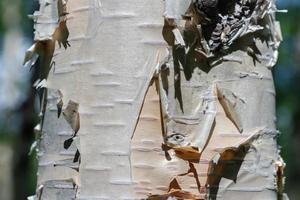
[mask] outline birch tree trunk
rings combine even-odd
[[[275,21],[274,14],[276,8],[272,0],[237,0],[233,1],[177,0],[148,0],[144,1],[90,0],[75,1],[53,0],[40,0],[40,10],[33,15],[35,22],[35,44],[26,52],[25,65],[39,68],[40,76],[35,85],[40,95],[41,109],[41,122],[36,128],[39,167],[37,193],[33,198],[42,199],[145,199],[154,200],[187,199],[244,199],[287,199],[283,192],[283,171],[284,163],[280,158],[276,140],[278,133],[275,126],[275,92],[271,70],[277,59],[277,49],[281,39],[279,23]]]

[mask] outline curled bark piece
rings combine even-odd
[[[208,176],[206,186],[209,192],[209,200],[216,200],[220,182],[222,178],[225,178],[231,180],[236,184],[238,174],[245,157],[252,146],[253,148],[252,142],[264,133],[263,129],[258,129],[253,132],[248,138],[238,144],[234,146],[223,149],[220,153],[215,155],[213,159],[210,161],[208,169]]]
[[[34,128],[34,130],[35,134],[40,135],[41,133],[41,123],[38,123]]]
[[[280,160],[275,162],[276,178],[277,194],[277,198],[278,200],[282,200],[283,199],[284,191],[285,180],[284,173],[285,164],[281,158]]]
[[[236,110],[237,101],[238,101],[237,97],[234,96],[233,93],[224,89],[222,89],[217,86],[217,93],[219,101],[223,108],[226,115],[232,122],[236,127],[241,134],[243,132],[243,128],[241,120]]]
[[[192,145],[197,147],[200,148],[200,152],[203,152],[208,144],[211,137],[215,128],[216,123],[215,116],[216,115],[211,115],[205,118],[206,122],[202,128],[200,133],[195,134],[193,137],[192,141]]]
[[[204,98],[202,105],[203,110],[200,111],[204,114],[202,114],[202,120],[201,118],[202,124],[202,126],[198,126],[196,130],[193,134],[192,137],[191,142],[191,146],[193,146],[198,147],[200,152],[203,152],[208,144],[209,141],[212,135],[215,128],[216,122],[216,99],[217,93],[216,84],[213,84],[209,90],[208,89],[207,93]]]
[[[173,147],[174,151],[176,156],[184,160],[191,162],[198,163],[200,159],[201,154],[198,149],[197,147],[187,146],[183,147]]]
[[[164,39],[168,44],[169,46],[173,46],[175,42],[175,37],[173,32],[172,31],[176,26],[174,20],[170,19],[165,19],[164,21],[164,25],[162,30],[162,34]]]
[[[68,45],[70,48],[70,45],[68,41],[69,33],[66,23],[66,21],[61,21],[59,24],[58,28],[56,28],[55,33],[54,31],[53,37],[58,43],[58,44],[60,48],[62,44],[65,49],[67,49]]]
[[[198,199],[195,195],[189,192],[182,190],[176,178],[175,178],[170,182],[169,187],[169,189],[167,193],[168,194],[158,195],[152,195],[148,196],[147,200],[162,200],[177,199],[194,200]]]
[[[181,190],[181,188],[176,178],[175,178],[170,182],[169,187],[169,188],[168,192],[172,190],[173,189],[177,189]]]
[[[24,68],[25,67],[32,67],[36,62],[39,56],[36,52],[36,43],[35,43],[26,51],[23,63]]]
[[[207,188],[208,186],[209,196],[209,200],[216,200],[220,182],[222,178],[230,179],[231,180],[235,182],[236,182],[237,176],[241,166],[247,153],[250,148],[250,144],[246,143],[241,145],[238,148],[234,147],[227,148],[221,152],[218,156],[218,159],[214,159],[210,162],[208,170],[208,176],[206,184]]]
[[[51,70],[52,64],[51,65],[52,61],[55,47],[55,42],[52,40],[44,40],[40,41],[37,41],[36,44],[36,52],[39,56],[37,61],[35,65],[34,66],[38,72],[39,79],[43,80],[48,78],[49,71]]]
[[[198,163],[200,159],[201,154],[198,149],[197,147],[189,146],[175,147],[169,146],[165,144],[162,144],[162,149],[166,152],[167,152],[172,149],[174,150],[175,154],[177,157],[186,161],[192,162],[194,163]]]
[[[30,156],[36,148],[37,146],[37,141],[34,141],[31,146],[30,149],[30,150],[28,154]]]
[[[76,134],[80,128],[80,117],[78,112],[79,104],[71,100],[70,100],[66,108],[63,112],[63,115],[65,119],[70,125],[73,130],[74,130]]]

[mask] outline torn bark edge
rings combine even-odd
[[[64,142],[64,145],[66,141],[71,140],[71,141],[70,145],[74,141],[75,143],[76,151],[73,158],[64,160],[56,161],[53,166],[56,167],[67,167],[77,172],[77,176],[75,177],[71,177],[71,178],[66,180],[67,182],[71,182],[73,183],[73,187],[75,190],[75,196],[74,198],[75,200],[78,194],[78,190],[80,186],[80,182],[79,173],[81,161],[80,146],[80,138],[77,136],[73,136],[72,138],[68,139]],[[70,146],[67,147],[67,148],[63,147],[67,150]]]
[[[74,189],[75,189],[75,196],[71,199],[76,199],[78,188],[80,186],[79,175],[78,173],[76,177],[75,176],[67,179],[65,179],[49,180],[44,182],[37,187],[36,194],[31,196],[26,199],[31,200],[42,200],[43,198],[43,193],[46,187],[47,188],[47,183],[54,181],[61,181],[66,183],[70,183],[72,184]],[[62,186],[59,187],[62,189],[71,189],[69,188],[65,188]]]
[[[43,191],[44,185],[42,184],[40,184],[36,190],[36,194],[35,195],[29,196],[28,195],[27,200],[41,200],[41,198]]]
[[[71,159],[70,159],[59,161],[53,165],[56,166],[66,166],[71,168],[77,171],[79,171],[79,167],[81,162],[80,151],[80,137],[75,135],[70,138],[64,141],[64,149],[69,149],[69,148],[73,142],[75,143],[76,151],[73,158]],[[73,166],[74,163],[77,163],[78,161],[78,166]]]
[[[221,88],[216,85],[217,93],[217,94],[219,101],[223,108],[226,115],[232,122],[236,127],[241,134],[243,131],[243,127],[242,122],[238,113],[235,108],[236,106],[236,102],[234,103],[230,101],[227,97],[225,93]]]
[[[189,162],[189,170],[185,173],[177,175],[180,176],[185,176],[191,173],[192,173],[194,178],[196,182],[199,193],[200,195],[201,193],[201,184],[199,178],[198,173],[193,163]]]
[[[163,151],[165,151],[169,156],[168,152],[170,149],[174,150],[176,157],[177,157],[183,160],[194,163],[199,163],[201,155],[201,153],[198,148],[199,147],[187,146],[177,147],[173,147],[163,143],[161,147]],[[170,159],[172,158],[168,159],[166,160],[172,160]]]
[[[66,167],[76,171],[76,176],[71,177],[67,179],[59,180],[56,181],[64,181],[67,182],[72,183],[73,187],[74,190],[75,188],[75,194],[74,198],[75,200],[78,194],[78,190],[81,185],[80,183],[79,170],[81,161],[80,160],[80,138],[78,137],[72,137],[72,141],[74,141],[77,149],[75,154],[74,157],[74,158],[56,161],[55,162],[53,165],[53,167]],[[42,190],[47,181],[45,183],[40,185],[37,190],[36,195],[37,200],[41,200],[41,198],[43,190]],[[48,180],[50,181],[54,181],[56,180]]]
[[[58,41],[59,46],[63,45],[66,49],[70,45],[68,41],[69,32],[66,23],[67,18],[66,17],[67,13],[66,2],[65,0],[58,0],[56,6],[52,5],[51,9],[48,8],[46,9],[47,6],[55,3],[55,1],[44,5],[41,3],[42,1],[40,0],[40,9],[41,10],[37,11],[31,16],[34,21],[36,30],[35,37],[35,43],[26,51],[23,63],[24,67],[30,66],[31,67],[34,65],[40,55],[39,54],[39,50],[37,46],[38,42],[49,41],[54,41],[52,42]],[[44,37],[40,37],[37,32],[42,28],[35,25],[47,25],[47,20],[56,21],[55,25],[52,30],[48,31],[48,36]],[[57,16],[54,16],[51,14],[53,9],[57,9]],[[41,52],[47,52],[45,50]]]
[[[36,43],[34,43],[31,47],[26,50],[24,59],[23,64],[24,67],[30,67],[30,68],[34,65],[37,60],[39,56],[36,52]]]
[[[47,101],[47,78],[50,71],[54,63],[52,60],[53,58],[55,47],[55,42],[57,41],[59,45],[63,44],[65,48],[68,46],[70,46],[68,42],[69,31],[66,25],[66,0],[59,0],[57,1],[47,2],[39,1],[40,5],[40,10],[34,13],[33,18],[35,23],[34,27],[36,31],[35,32],[35,43],[26,51],[23,63],[23,66],[32,68],[35,67],[39,75],[37,80],[34,85],[38,93],[40,93],[40,113],[39,115],[40,121],[36,127],[34,128],[34,132],[36,136],[36,141],[32,145],[29,154],[31,154],[34,149],[38,150],[36,147],[39,140],[42,134],[42,130]],[[28,198],[31,199],[35,199],[39,200],[42,198],[42,194],[44,185],[42,184],[37,187],[36,195]],[[57,103],[58,117],[60,116],[60,113],[63,106],[62,97],[62,93],[58,91],[60,98]],[[73,185],[79,185],[79,179],[75,177],[76,178],[71,178]],[[47,21],[52,21],[56,21],[56,27],[51,25],[49,26],[47,25]],[[73,160],[74,162],[76,155],[80,155],[78,149]],[[57,11],[58,16],[51,15]],[[50,28],[43,29],[44,26],[48,26]],[[77,160],[79,160],[79,156],[77,156]],[[44,34],[39,35],[39,34],[44,32]],[[77,195],[77,188],[75,193]]]
[[[66,150],[71,146],[74,141],[77,150],[76,151],[72,162],[75,163],[79,162],[78,163],[78,167],[69,167],[77,171],[79,171],[79,167],[81,162],[80,151],[80,138],[77,134],[80,128],[80,115],[78,111],[79,109],[79,103],[76,102],[72,100],[69,100],[67,107],[64,109],[63,114],[64,118],[66,121],[70,126],[73,129],[74,133],[72,137],[66,140],[65,140],[63,145]],[[58,89],[60,98],[62,97],[62,94]],[[61,99],[59,102],[62,101]]]
[[[80,128],[80,115],[78,111],[79,109],[79,103],[76,102],[72,100],[69,100],[67,107],[66,107],[62,113],[63,113],[64,118],[68,123],[73,130],[74,132],[74,137],[79,130]]]
[[[57,41],[59,45],[60,48],[62,43],[66,50],[66,48],[70,45],[68,41],[69,33],[68,26],[67,28],[66,21],[67,20],[66,15],[68,14],[66,10],[66,1],[64,0],[58,0],[57,2],[57,6],[53,6],[50,8],[55,9],[57,9],[57,17],[50,15],[51,11],[43,11],[46,13],[41,13],[42,10],[46,10],[47,5],[42,5],[40,0],[40,7],[41,5],[40,11],[37,11],[37,13],[34,13],[33,17],[32,17],[35,23],[35,25],[40,24],[45,24],[45,19],[49,20],[53,20],[55,17],[54,21],[57,21],[56,26],[56,28],[52,30],[52,33],[48,32],[49,36],[45,37],[39,37],[36,32],[35,36],[35,40],[36,42],[26,51],[23,63],[24,68],[28,66],[32,67],[35,63],[40,55],[39,56],[39,51],[40,51],[37,46],[38,43],[44,41],[53,41],[53,42]],[[35,27],[37,33],[38,32],[39,32],[40,27]],[[54,1],[50,3],[55,3],[55,1]],[[45,49],[44,52],[46,52]],[[40,19],[41,21],[38,20]],[[53,56],[52,54],[51,57]]]
[[[215,128],[216,122],[216,117],[217,113],[216,108],[216,101],[215,99],[217,95],[217,88],[216,84],[213,84],[212,87],[209,92],[208,96],[204,96],[205,101],[203,101],[203,105],[202,106],[206,109],[202,111],[205,111],[203,119],[201,119],[204,123],[199,131],[195,132],[195,133],[192,137],[191,141],[191,145],[194,146],[198,147],[201,153],[204,151],[208,144],[213,134]]]
[[[196,48],[195,51],[206,58],[209,65],[210,69],[202,69],[207,71],[224,61],[231,61],[241,63],[241,60],[233,60],[226,58],[231,51],[238,47],[238,43],[246,38],[250,35],[254,35],[261,31],[268,31],[270,38],[267,40],[268,46],[272,47],[273,51],[273,55],[262,56],[255,43],[252,44],[240,49],[253,58],[254,65],[256,62],[261,62],[261,58],[264,57],[266,67],[271,68],[274,66],[277,60],[278,54],[277,50],[282,39],[280,24],[275,19],[274,13],[278,11],[273,0],[268,0],[264,1],[257,1],[256,6],[252,8],[252,14],[246,17],[245,13],[243,13],[246,18],[245,20],[240,19],[239,22],[244,22],[239,29],[231,24],[232,31],[230,31],[231,35],[221,28],[221,36],[225,34],[229,37],[228,41],[219,43],[223,47],[215,52],[213,50],[205,47],[209,47],[208,42],[214,40],[203,41],[203,37],[200,38],[202,48]],[[163,36],[169,46],[173,46],[179,44],[178,46],[182,46],[184,43],[179,41],[186,41],[181,39],[182,37],[182,31],[184,30],[183,21],[189,18],[195,18],[196,24],[199,30],[200,35],[202,36],[201,25],[206,25],[213,22],[201,11],[196,11],[194,4],[195,1],[176,1],[166,0],[165,3],[165,11],[164,15],[165,19],[165,24],[163,30]],[[223,23],[219,22],[217,24],[221,25]],[[244,0],[243,5],[247,3]],[[191,4],[188,6],[188,2]],[[263,21],[265,17],[266,21]],[[224,17],[229,15],[225,15]],[[221,41],[222,37],[220,37]]]
[[[166,133],[164,122],[164,115],[162,101],[161,94],[163,89],[160,87],[159,78],[160,68],[159,66],[161,66],[159,62],[158,65],[158,67],[156,67],[152,73],[151,78],[150,77],[148,84],[147,82],[147,87],[144,95],[143,96],[143,101],[139,110],[138,116],[136,120],[132,135],[131,136],[131,140],[133,139],[138,123],[142,110],[143,106],[145,102],[145,99],[149,89],[152,84],[155,84],[156,90],[158,94],[159,98],[160,116],[161,127],[162,133],[161,131],[163,141],[165,142],[164,140]],[[165,154],[165,156],[166,160],[170,161],[171,159],[171,157],[169,153],[168,152],[171,148],[168,147],[168,146],[163,143],[161,147]]]
[[[168,193],[160,195],[155,195],[149,194],[147,200],[169,200],[170,198],[172,199],[174,198],[179,200],[182,199],[196,200],[200,200],[201,199],[197,196],[188,191],[184,191],[180,186],[176,178],[173,178],[169,185]]]
[[[284,194],[284,189],[285,181],[284,172],[285,164],[281,157],[280,156],[279,160],[274,162],[275,168],[275,185],[277,189],[277,199],[279,200],[283,200]]]
[[[235,183],[241,166],[243,162],[245,157],[249,151],[250,147],[256,149],[253,143],[256,140],[261,136],[265,134],[269,134],[273,131],[270,131],[264,127],[261,127],[254,130],[250,136],[236,144],[229,147],[222,148],[218,153],[214,155],[212,159],[210,160],[208,169],[207,174],[208,176],[206,182],[206,186],[209,198],[209,199],[216,200],[219,189],[219,185],[222,178],[226,178],[231,180]],[[273,133],[270,135],[274,136]]]
[[[35,37],[35,43],[26,51],[23,63],[23,66],[33,68],[34,66],[38,68],[39,76],[37,80],[34,85],[40,94],[40,102],[41,108],[39,118],[40,116],[40,121],[38,125],[34,128],[37,139],[40,136],[43,125],[43,119],[46,107],[47,99],[47,78],[53,64],[52,60],[55,47],[55,41],[58,41],[59,45],[61,44],[59,43],[68,44],[67,40],[69,35],[68,29],[66,26],[66,15],[68,14],[66,11],[66,0],[58,0],[56,6],[55,3],[57,1],[47,2],[43,5],[41,0],[40,3],[40,10],[35,12],[32,17],[34,21],[36,30]],[[52,30],[51,37],[38,37],[38,29],[42,28],[36,24],[45,24],[47,20],[52,20],[57,21],[56,28]],[[59,101],[57,104],[58,112],[58,118],[60,115],[60,111],[59,111],[62,106],[63,102]],[[51,16],[52,10],[57,10],[57,16]]]
[[[64,111],[65,112],[64,116],[66,121],[69,123],[72,128],[74,128],[74,134],[71,138],[67,139],[64,143],[64,148],[67,149],[70,147],[73,142],[75,142],[76,149],[77,149],[72,159],[60,160],[54,162],[53,167],[66,167],[76,171],[77,175],[78,176],[72,177],[68,179],[63,180],[59,180],[57,181],[62,181],[71,182],[73,185],[74,190],[75,188],[75,194],[74,198],[75,200],[78,194],[78,190],[80,186],[79,171],[81,161],[80,160],[80,139],[77,135],[76,137],[77,131],[78,131],[80,126],[79,123],[79,114],[78,112],[79,104],[71,100],[70,99],[69,103]],[[34,196],[28,197],[35,200],[41,200],[44,185],[46,184],[46,182],[37,187],[36,195]],[[62,94],[60,90],[58,90],[58,99],[62,98]],[[39,126],[39,134],[41,134],[40,124]],[[54,180],[48,180],[51,181],[56,181]]]
[[[150,73],[145,84],[145,88],[141,91],[145,91],[144,95],[143,93],[142,96],[142,102],[138,109],[138,113],[136,119],[135,118],[135,123],[131,136],[131,141],[134,136],[138,123],[146,97],[147,94],[151,85],[154,84],[155,84],[156,90],[159,96],[160,108],[160,112],[161,118],[162,116],[162,109],[160,92],[160,88],[158,80],[158,76],[160,72],[162,64],[162,63],[159,62],[159,55],[157,55],[157,62],[158,60],[156,67],[153,68]],[[165,132],[163,124],[163,121],[161,121],[162,129],[162,134],[163,136]],[[160,119],[163,120],[162,118]],[[167,59],[166,57],[165,59]]]
[[[57,105],[56,103],[57,107],[57,117],[59,118],[61,114],[64,102],[63,104],[63,93],[59,90],[57,90],[59,97],[57,100]]]

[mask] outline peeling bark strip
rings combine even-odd
[[[217,87],[217,95],[226,115],[232,122],[236,127],[241,134],[243,131],[243,129],[242,124],[240,120],[240,116],[238,116],[236,109],[237,104],[239,103],[239,99],[231,92],[230,91],[222,90],[222,89]]]
[[[198,199],[236,200],[243,196],[243,200],[258,199],[286,199],[283,189],[283,163],[280,158],[276,140],[274,87],[271,69],[276,62],[278,46],[281,40],[280,27],[274,16],[276,9],[273,0],[153,0],[149,1],[131,0],[126,1],[106,0],[72,1],[58,0],[40,0],[40,10],[34,13],[36,43],[26,51],[24,66],[37,68],[41,71],[35,85],[41,96],[41,123],[37,128],[39,134],[38,145],[39,176],[36,198],[48,200],[75,199],[85,200],[102,199],[146,199],[153,200]]]
[[[282,191],[274,186],[270,180],[274,180],[274,163],[260,164],[259,159],[263,162],[270,159],[275,161],[279,159],[275,138],[269,135],[267,129],[275,133],[274,114],[274,96],[267,94],[266,90],[273,90],[272,75],[270,68],[275,64],[277,57],[277,49],[281,40],[279,23],[275,21],[274,15],[276,8],[272,0],[234,0],[230,1],[220,0],[208,1],[204,0],[184,1],[166,0],[164,26],[162,30],[162,35],[169,46],[171,57],[163,65],[160,78],[163,116],[165,133],[162,151],[174,150],[175,157],[193,162],[195,166],[195,171],[199,174],[208,174],[200,176],[200,182],[206,182],[207,199],[240,199],[235,191],[244,192],[243,199],[276,199],[275,193],[270,193],[269,189],[273,190]],[[264,127],[262,137],[254,137],[250,143],[243,143],[238,146],[234,145],[253,133],[259,127]],[[182,189],[199,189],[191,192],[196,195],[206,196],[200,186],[192,188],[187,181],[183,179]],[[184,169],[170,154],[167,160],[176,162],[175,166],[180,167],[176,171]],[[190,149],[178,154],[176,150]],[[269,174],[264,178],[259,174]],[[252,190],[257,190],[255,194],[251,193]],[[198,154],[191,154],[198,150]],[[167,67],[169,73],[165,73]],[[198,155],[197,159],[192,155]],[[250,181],[255,177],[256,181]],[[279,177],[279,188],[281,184]],[[261,147],[262,142],[265,146]],[[277,175],[280,171],[276,170]]]
[[[75,134],[77,133],[80,127],[80,117],[78,112],[79,104],[71,100],[70,100],[66,108],[63,112],[64,117],[66,121],[70,124],[71,128],[74,130]]]
[[[52,88],[48,81],[49,72],[55,64],[53,58],[55,54],[55,43],[58,42],[59,48],[63,45],[65,49],[70,45],[68,41],[69,32],[66,23],[67,18],[66,5],[66,1],[62,0],[56,0],[50,1],[40,0],[40,10],[35,12],[32,17],[35,23],[35,43],[26,51],[24,62],[24,67],[35,67],[38,72],[38,76],[33,78],[37,79],[34,85],[40,98],[40,122],[35,129],[37,134],[36,136],[38,143],[36,150],[37,152],[39,165],[38,170],[38,178],[37,191],[34,199],[67,199],[72,197],[76,197],[76,192],[79,185],[78,171],[80,162],[76,164],[79,160],[80,153],[77,149],[73,160],[69,159],[72,153],[67,151],[66,153],[61,152],[62,148],[69,149],[72,142],[65,142],[64,146],[60,143],[61,137],[54,131],[56,126],[63,129],[64,125],[61,119],[58,119],[63,109],[63,94],[60,90],[56,90]],[[76,134],[79,129],[79,123],[78,104],[71,100],[63,113],[64,117]],[[55,107],[57,111],[56,118],[52,111]],[[57,125],[53,127],[48,127],[53,121]],[[73,141],[75,136],[73,136],[71,141]],[[67,184],[71,183],[72,187]],[[44,123],[46,124],[44,128]]]
[[[214,159],[210,162],[208,170],[208,176],[206,184],[209,190],[209,199],[214,200],[216,200],[221,179],[224,178],[231,180],[236,184],[237,180],[238,173],[245,158],[245,157],[249,150],[251,146],[251,141],[246,141],[246,142],[240,145],[236,148],[237,147],[231,147],[223,149],[220,153],[215,156],[216,159]]]

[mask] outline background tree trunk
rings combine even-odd
[[[142,1],[133,0],[123,1],[110,0],[70,1],[56,0],[48,1],[40,0],[40,11],[34,14],[36,43],[27,53],[27,64],[40,68],[40,79],[36,85],[41,97],[41,123],[36,129],[38,136],[38,158],[39,162],[37,198],[46,199],[172,199],[241,199],[265,199],[288,198],[282,193],[284,164],[279,155],[276,140],[274,88],[271,69],[277,58],[277,48],[281,39],[279,25],[274,18],[275,6],[272,0],[224,1],[186,1],[162,0]]]

